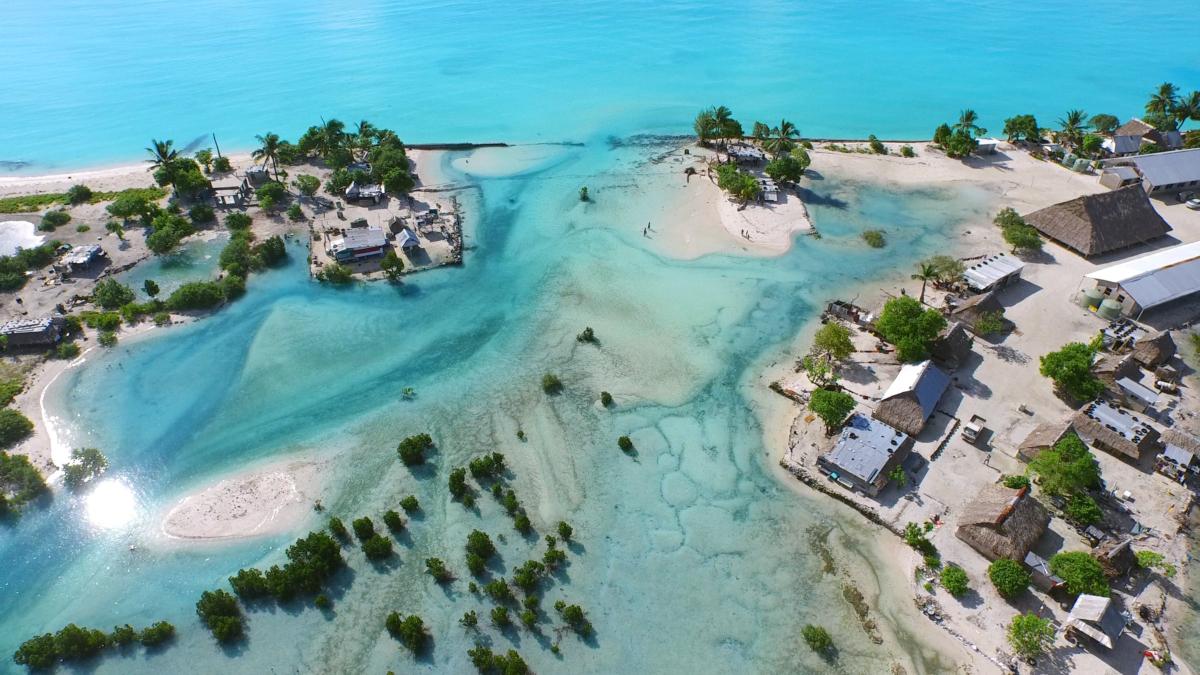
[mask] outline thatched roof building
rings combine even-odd
[[[1046,236],[1086,257],[1094,256],[1140,244],[1164,236],[1171,228],[1157,212],[1140,185],[1131,185],[1108,192],[1083,196],[1036,211],[1025,216],[1026,221]]]
[[[927,360],[918,364],[905,365],[884,394],[874,412],[873,417],[892,427],[912,436],[918,435],[934,412],[950,381],[949,376]]]
[[[1030,550],[1046,529],[1050,521],[1050,516],[1045,507],[1029,495],[1028,488],[1010,489],[1001,484],[991,484],[983,489],[969,502],[965,505],[955,535],[991,561],[1001,557],[1023,562]]]
[[[973,332],[977,332],[974,326],[984,314],[991,314],[998,313],[1003,314],[1004,308],[992,290],[962,300],[950,310],[949,320],[961,322]]]
[[[955,321],[948,324],[938,336],[931,346],[931,354],[934,360],[952,369],[956,368],[966,360],[971,351],[973,339],[961,322]]]
[[[1159,439],[1159,433],[1141,418],[1103,400],[1098,400],[1089,404],[1072,417],[1071,424],[1082,440],[1094,447],[1119,457],[1127,458],[1137,461],[1144,452],[1152,451]]]
[[[1126,378],[1134,379],[1139,376],[1139,367],[1131,354],[1127,355],[1104,354],[1093,364],[1092,371],[1098,379],[1102,381],[1111,391],[1118,392],[1117,381]]]
[[[1056,422],[1048,422],[1039,424],[1020,444],[1017,451],[1020,459],[1026,462],[1030,462],[1044,451],[1050,448],[1067,434],[1072,429],[1070,421],[1063,420]]]
[[[1176,345],[1169,332],[1159,331],[1142,337],[1137,340],[1132,351],[1133,358],[1144,367],[1152,369],[1170,360],[1176,353]]]

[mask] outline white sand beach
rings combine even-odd
[[[293,460],[272,464],[230,476],[192,492],[178,501],[161,519],[161,531],[168,539],[203,540],[230,539],[269,535],[293,530],[314,513],[313,505],[319,496],[327,466],[325,461]]]

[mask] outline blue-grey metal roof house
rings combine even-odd
[[[912,443],[908,435],[884,423],[855,412],[846,423],[833,449],[817,459],[818,466],[829,473],[830,477],[852,490],[859,490],[874,497],[886,486],[890,473],[903,462],[910,452]]]

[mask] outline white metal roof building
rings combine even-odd
[[[1146,310],[1200,292],[1200,241],[1176,246],[1158,251],[1101,269],[1086,275],[1088,279],[1094,280],[1104,294],[1120,303],[1125,314],[1140,314]]]
[[[1143,186],[1147,193],[1154,194],[1200,188],[1200,149],[1183,149],[1108,160],[1104,163],[1104,167],[1119,166],[1132,166],[1136,168],[1141,177]]]
[[[999,253],[988,257],[966,269],[963,275],[969,287],[974,290],[981,292],[1006,285],[1019,278],[1025,264],[1018,259],[1005,253]]]

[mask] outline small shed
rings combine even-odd
[[[970,355],[973,342],[972,337],[961,322],[955,321],[947,325],[938,336],[931,346],[931,354],[934,360],[952,369],[958,368]]]
[[[980,294],[968,297],[962,300],[950,310],[949,319],[953,321],[960,321],[973,332],[977,332],[975,326],[984,315],[990,315],[1003,314],[1004,308],[996,296],[994,291],[990,290]]]
[[[1100,184],[1114,190],[1130,185],[1134,185],[1139,183],[1140,177],[1136,170],[1132,167],[1126,166],[1116,166],[1103,169],[1100,174],[1099,180]]]
[[[92,244],[88,245],[75,246],[60,258],[59,265],[69,271],[88,268],[94,263],[106,257],[106,254],[99,245]]]
[[[1157,392],[1128,377],[1117,379],[1116,384],[1121,403],[1126,407],[1139,412],[1144,412],[1156,404],[1159,396]]]
[[[1048,561],[1031,551],[1025,557],[1024,564],[1029,572],[1033,585],[1044,592],[1048,592],[1064,587],[1065,581],[1053,574],[1050,570]]]
[[[252,186],[260,186],[270,181],[270,172],[264,164],[263,166],[253,166],[245,170],[245,175]]]
[[[950,381],[949,376],[931,362],[927,360],[918,364],[905,365],[884,394],[876,408],[873,417],[907,434],[914,436],[920,433],[927,421],[933,414]]]
[[[7,338],[7,344],[9,348],[38,346],[51,346],[59,342],[62,338],[66,322],[64,317],[59,314],[47,317],[37,318],[22,318],[9,320],[0,326],[0,336]]]
[[[396,236],[396,245],[403,250],[409,250],[419,248],[420,244],[418,237],[412,230],[407,227],[402,227]]]
[[[1132,545],[1133,537],[1127,537],[1118,542],[1111,540],[1100,548],[1096,556],[1110,578],[1114,578],[1126,574],[1137,565],[1136,555]]]
[[[969,288],[978,292],[982,292],[1005,286],[1019,279],[1025,264],[1015,257],[1004,253],[998,253],[986,257],[966,268],[963,276]]]
[[[1030,495],[1028,488],[1012,489],[998,483],[986,486],[964,505],[955,535],[991,561],[1000,558],[1023,561],[1034,545],[1045,531],[1050,521],[1050,515],[1044,506]]]
[[[1067,628],[1085,636],[1108,649],[1112,649],[1116,641],[1125,628],[1126,622],[1111,598],[1085,594],[1081,594],[1077,599],[1068,616],[1065,624]]]
[[[1153,369],[1169,361],[1176,353],[1177,347],[1170,333],[1165,331],[1159,331],[1138,338],[1134,345],[1132,353],[1134,359],[1145,368]]]

